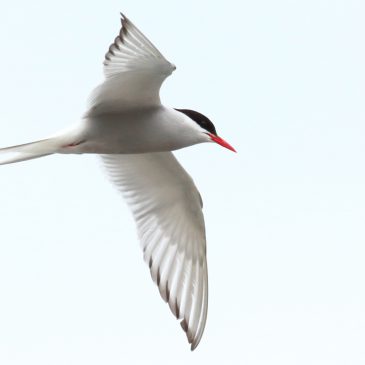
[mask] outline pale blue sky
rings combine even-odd
[[[151,281],[137,242],[134,223],[125,204],[105,177],[95,156],[55,156],[0,168],[0,195],[0,363],[8,365],[139,364],[144,363],[173,364],[235,363],[254,365],[281,364],[361,364],[365,364],[365,221],[364,165],[365,147],[365,53],[364,49],[365,3],[359,0],[255,1],[68,1],[18,1],[0,3],[0,98],[0,146],[27,142],[54,132],[76,121],[83,112],[88,94],[101,79],[103,55],[119,30],[119,11],[124,11],[178,69],[163,87],[162,98],[167,105],[197,109],[213,119],[219,133],[239,151],[237,155],[213,145],[200,145],[177,152],[178,158],[193,177],[202,194],[207,228],[210,295],[208,322],[202,342],[195,352],[191,353],[183,333]]]

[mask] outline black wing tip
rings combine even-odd
[[[193,351],[196,349],[199,343],[200,342],[193,342],[191,345],[190,350]]]
[[[183,330],[186,334],[188,341],[188,342],[191,346],[190,345],[190,350],[193,351],[196,349],[200,342],[200,337],[195,334],[192,333],[188,325],[188,323],[186,319],[184,318],[180,323],[181,326]]]
[[[125,31],[125,29],[130,22],[126,15],[124,13],[120,12],[121,20],[122,27],[121,32],[124,31]]]
[[[187,332],[188,330],[188,325],[186,320],[184,318],[180,323],[181,326],[184,331]]]
[[[157,277],[156,281],[158,288],[160,285],[161,277],[160,268],[158,267],[157,273]]]
[[[177,319],[181,318],[180,317],[180,308],[178,303],[177,298],[175,300],[174,313]]]
[[[121,17],[121,24],[122,26],[120,30],[119,36],[123,44],[123,35],[127,33],[127,29],[128,25],[130,22],[128,18],[122,13],[120,13]]]

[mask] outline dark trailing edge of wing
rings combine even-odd
[[[127,30],[128,19],[127,18],[123,13],[120,13],[121,17],[121,22],[122,26],[120,30],[119,34],[115,39],[113,43],[110,46],[107,53],[105,55],[104,65],[106,65],[111,61],[111,57],[109,56],[114,56],[114,50],[116,49],[120,51],[120,49],[118,45],[118,40],[122,43],[124,43],[124,35],[126,35],[128,31]]]

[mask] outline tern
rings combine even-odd
[[[157,285],[161,296],[168,304],[172,312],[180,322],[193,351],[199,344],[206,324],[208,303],[208,280],[206,256],[206,239],[201,197],[192,179],[173,155],[172,151],[200,143],[214,142],[235,152],[232,146],[218,136],[214,125],[205,115],[189,109],[174,109],[161,104],[159,90],[164,80],[176,69],[126,16],[121,13],[121,30],[106,53],[103,65],[105,80],[92,92],[88,109],[77,124],[48,138],[25,144],[0,149],[0,165],[28,160],[57,153],[62,154],[81,154],[86,153],[99,154],[112,181],[122,193],[133,214],[137,227],[138,236],[144,253],[144,260],[148,263],[152,278]]]

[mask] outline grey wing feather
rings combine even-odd
[[[158,286],[161,296],[168,304],[171,310],[177,319],[181,319],[181,325],[186,334],[192,350],[198,345],[203,333],[207,317],[208,295],[208,279],[207,272],[205,228],[200,195],[191,178],[182,167],[171,152],[131,155],[102,155],[103,162],[111,179],[121,192],[132,210],[137,226],[138,233],[145,259],[149,266],[152,278]]]
[[[104,72],[106,77],[111,77],[116,74],[127,71],[144,67],[148,68],[153,64],[159,63],[165,66],[165,71],[168,76],[174,69],[173,65],[167,61],[159,51],[148,39],[125,15],[121,14],[121,20],[122,26],[118,35],[110,46],[108,51],[105,56],[104,65]]]
[[[121,22],[122,26],[118,36],[114,40],[105,56],[104,65],[104,70],[105,80],[92,93],[89,101],[90,107],[86,115],[95,115],[122,111],[126,109],[146,107],[160,105],[159,91],[163,81],[177,68],[167,60],[158,50],[129,19],[122,14]]]

